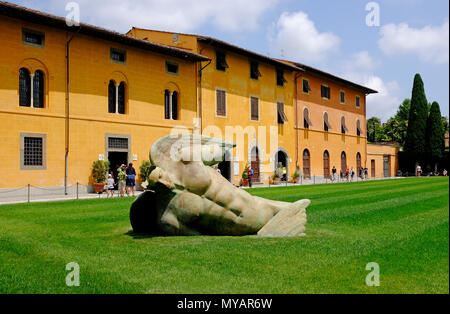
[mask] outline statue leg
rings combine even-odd
[[[309,206],[310,202],[309,200],[301,200],[294,203],[287,203],[292,206],[282,208],[258,233],[258,236],[263,237],[291,237],[304,235],[306,222],[307,222],[306,212],[306,208]]]

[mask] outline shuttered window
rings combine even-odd
[[[357,136],[361,136],[362,132],[361,127],[360,120],[357,120],[356,129],[357,127]]]
[[[324,131],[328,132],[331,128],[329,121],[328,113],[325,112],[324,115]]]
[[[216,112],[218,116],[226,116],[226,92],[222,90],[217,90],[216,93],[216,103],[217,109],[216,107]]]
[[[277,85],[283,87],[286,82],[287,84],[287,82],[284,76],[284,71],[280,69],[277,69],[276,71],[277,81]]]
[[[259,99],[255,97],[251,97],[251,120],[255,120],[255,121],[259,120]]]
[[[303,115],[304,117],[304,127],[305,129],[309,129],[309,128],[312,124],[309,117],[309,112],[308,108],[305,108],[304,111]]]
[[[345,93],[344,91],[340,91],[340,102],[341,104],[345,104]]]
[[[330,99],[330,87],[323,85],[321,85],[321,97],[323,98]]]
[[[309,81],[307,79],[303,79],[303,93],[309,94],[310,90],[311,90],[309,85]]]
[[[284,110],[284,103],[280,102],[278,102],[277,105],[278,118],[278,122],[279,124],[283,124],[288,121],[287,117]]]
[[[262,76],[259,70],[259,66],[258,62],[253,61],[251,62],[250,63],[250,77],[257,80]]]
[[[360,97],[358,96],[356,96],[356,107],[359,108],[360,108]]]
[[[220,51],[216,51],[216,69],[222,71],[226,71],[227,67],[228,69],[229,67],[226,61],[226,55],[225,53]]]
[[[342,117],[341,120],[341,133],[343,134],[347,134],[345,133],[349,131],[348,130],[346,126],[345,117]]]

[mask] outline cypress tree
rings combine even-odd
[[[444,131],[442,123],[442,119],[439,105],[437,102],[433,102],[430,109],[430,113],[427,122],[426,142],[428,159],[432,165],[434,165],[436,172],[437,168],[437,164],[442,157],[445,149],[445,138]]]
[[[424,86],[420,74],[415,74],[411,100],[411,107],[410,109],[408,126],[404,150],[408,157],[410,166],[413,166],[415,162],[423,163],[426,153],[426,131],[428,115],[428,103],[425,95]]]

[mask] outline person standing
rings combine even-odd
[[[350,173],[351,177],[351,181],[353,181],[355,173],[354,169],[353,168],[352,166]]]
[[[126,169],[126,176],[127,174],[126,183],[127,195],[130,196],[130,191],[133,197],[134,195],[135,197],[135,188],[136,182],[135,184],[136,171],[133,167],[133,165],[131,162]]]
[[[350,176],[350,171],[348,167],[347,167],[345,171],[345,176],[348,183]]]
[[[422,171],[421,167],[418,163],[416,170],[416,176],[419,176],[420,178]]]
[[[120,197],[124,197],[125,195],[126,182],[127,176],[125,172],[125,165],[123,165],[119,168],[118,169],[118,185],[119,195]]]
[[[107,199],[110,195],[111,197],[111,199],[114,195],[115,182],[113,177],[112,174],[108,174],[107,187]]]
[[[332,181],[334,182],[336,178],[337,168],[336,170],[335,166],[333,166],[332,171]]]
[[[247,174],[249,183],[249,187],[252,188],[252,177],[254,173],[253,169],[250,168],[252,167],[248,167],[248,171]]]

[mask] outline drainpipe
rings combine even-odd
[[[299,146],[298,121],[298,78],[299,78],[303,75],[300,73],[296,73],[294,82],[295,88],[295,125],[296,141],[295,145],[296,149],[296,168],[298,167],[299,163]]]
[[[201,67],[201,63],[200,61],[199,78],[199,100],[198,116],[200,119],[200,135],[202,135],[203,131],[203,127],[202,110],[203,112],[202,103],[202,73],[205,68],[209,66],[212,62],[212,60],[210,60],[205,66]],[[203,50],[203,47],[199,52],[199,54],[201,54]]]
[[[65,134],[66,138],[65,139],[65,165],[64,188],[64,194],[67,195],[68,183],[68,168],[69,146],[69,127],[70,111],[69,113],[70,105],[69,99],[70,85],[70,79],[69,81],[70,75],[69,69],[70,57],[69,52],[70,44],[73,39],[75,35],[72,35],[66,43],[66,97],[65,102],[66,100]],[[77,30],[80,31],[81,27]]]

